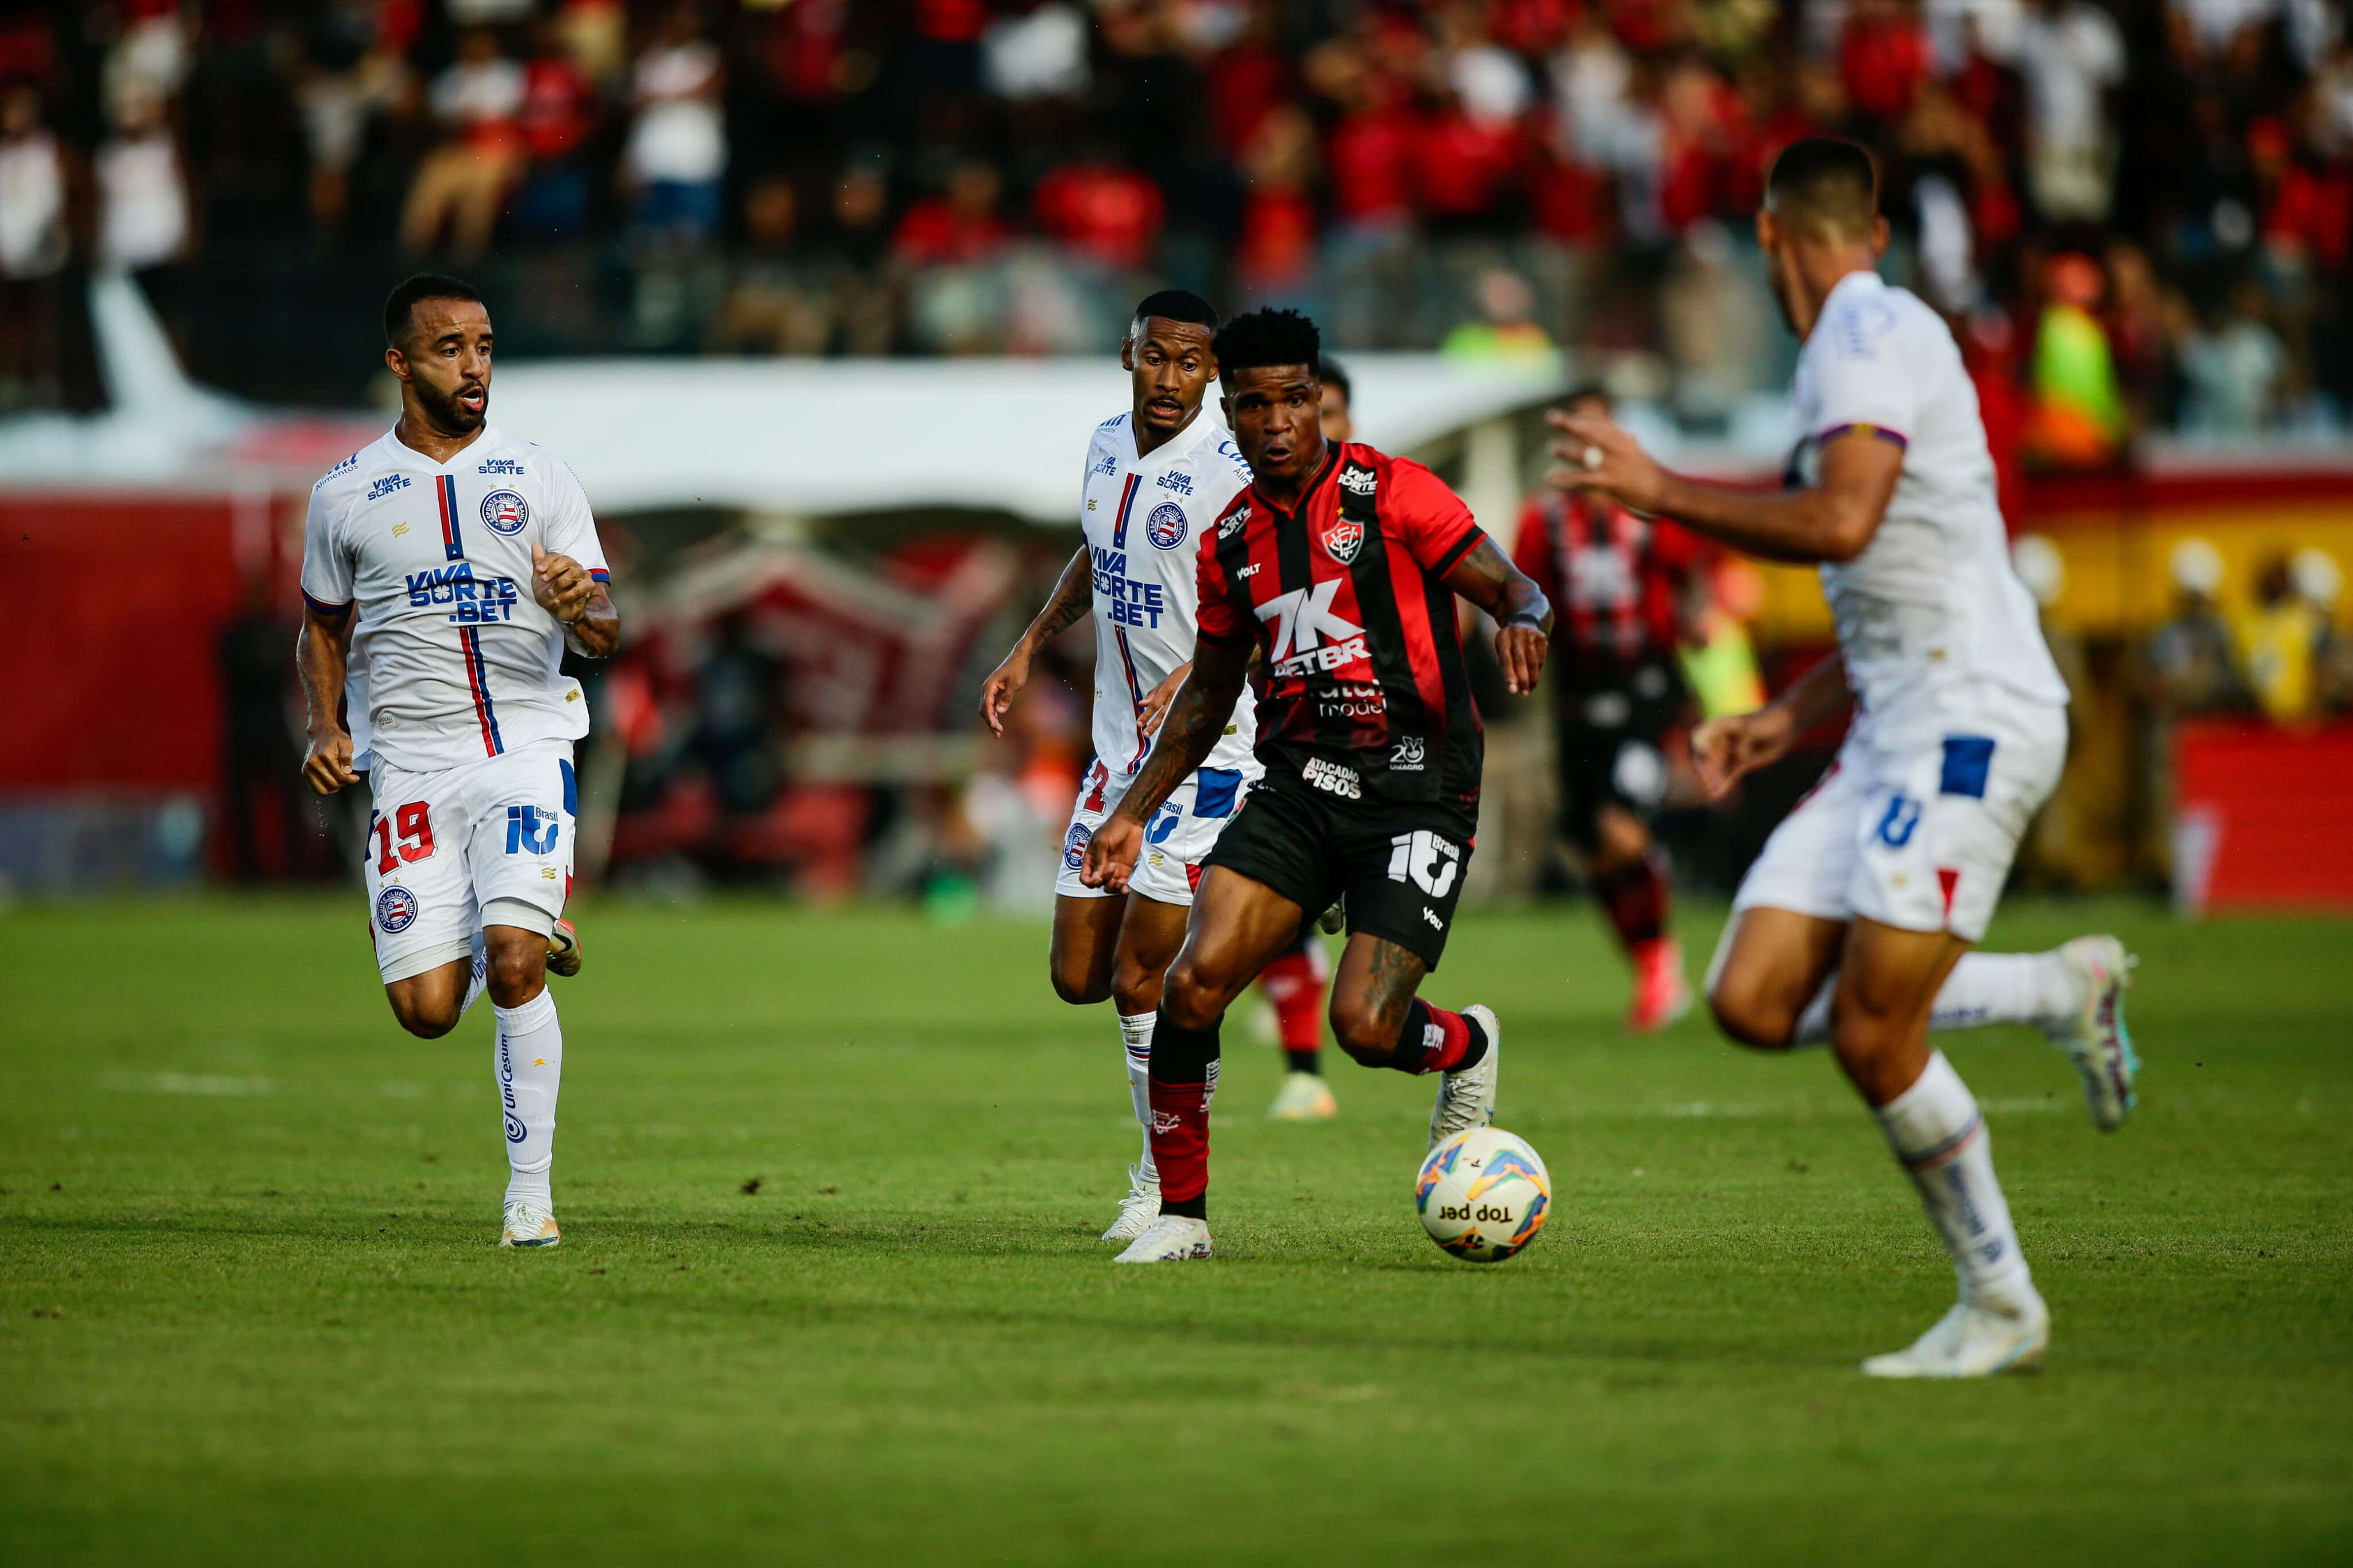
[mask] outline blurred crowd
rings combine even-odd
[[[2251,601],[2234,614],[2225,614],[2219,602],[2224,573],[2221,554],[2209,542],[2192,537],[2175,545],[2168,563],[2175,600],[2169,617],[2153,632],[2143,649],[2143,695],[2153,711],[2168,717],[2254,713],[2288,725],[2353,711],[2353,639],[2336,623],[2343,574],[2333,555],[2314,547],[2278,556],[2262,565]]]
[[[1998,413],[2030,462],[2096,467],[2146,427],[2223,436],[2336,429],[2353,381],[2342,295],[2353,241],[2353,39],[2334,0],[62,0],[0,27],[0,287],[15,307],[77,264],[139,271],[185,337],[231,337],[196,317],[271,279],[270,310],[343,308],[340,282],[429,258],[507,279],[506,335],[538,346],[800,354],[1097,349],[1146,276],[1198,286],[1222,300],[1305,302],[1340,346],[1506,354],[1566,343],[1703,422],[1778,384],[1787,363],[1746,228],[1767,161],[1793,137],[1824,129],[1862,136],[1883,156],[1898,272],[1946,311],[2008,398]],[[57,393],[58,314],[14,307],[1,349],[12,401]]]

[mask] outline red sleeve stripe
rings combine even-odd
[[[610,574],[606,568],[590,568],[587,574],[593,581],[608,584],[610,580]]]
[[[1821,445],[1849,433],[1862,433],[1892,443],[1901,449],[1908,449],[1908,437],[1903,434],[1884,426],[1867,423],[1850,423],[1832,427],[1820,433],[1816,438],[1817,445]]]

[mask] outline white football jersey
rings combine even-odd
[[[1800,352],[1792,391],[1805,436],[1793,460],[1793,477],[1802,484],[1817,483],[1820,445],[1857,428],[1897,444],[1905,453],[1897,483],[1874,537],[1855,560],[1820,567],[1848,674],[1865,722],[1883,733],[1934,727],[1942,694],[1964,685],[1991,685],[2031,702],[2064,705],[2069,696],[2042,637],[2035,604],[2011,565],[1990,457],[1975,389],[1945,322],[1917,297],[1864,270],[1840,279]]]
[[[1202,534],[1252,479],[1249,468],[1223,426],[1206,406],[1185,430],[1139,458],[1130,411],[1100,425],[1090,445],[1079,518],[1092,566],[1092,608],[1098,640],[1092,730],[1096,755],[1115,773],[1132,777],[1148,754],[1152,737],[1139,734],[1138,710],[1145,696],[1194,654],[1198,624],[1198,552]],[[1239,770],[1254,777],[1255,700],[1246,689],[1205,766]]]
[[[533,544],[573,558],[600,582],[609,579],[586,495],[570,468],[542,447],[487,426],[444,467],[387,434],[332,468],[313,488],[307,519],[301,588],[322,613],[357,608],[345,692],[356,767],[380,758],[407,772],[432,772],[550,739],[577,740],[590,728],[586,700],[577,683],[561,676],[562,629],[532,594]]]

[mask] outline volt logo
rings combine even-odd
[[[1390,880],[1411,883],[1432,899],[1443,899],[1453,886],[1461,866],[1461,849],[1455,843],[1434,832],[1424,830],[1395,836],[1392,840],[1392,856],[1387,871]]]
[[[507,808],[508,825],[506,853],[510,855],[523,853],[543,855],[554,851],[560,835],[560,817],[554,813],[543,813],[536,805],[511,805]]]
[[[1282,660],[1295,651],[1303,653],[1318,649],[1326,640],[1336,643],[1359,636],[1363,629],[1330,609],[1342,580],[1334,578],[1282,594],[1255,607],[1259,619],[1277,622],[1275,639],[1270,657],[1271,663]]]

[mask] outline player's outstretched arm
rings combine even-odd
[[[619,637],[618,614],[604,584],[596,581],[574,558],[551,552],[533,542],[533,592],[535,601],[564,626],[567,647],[586,658],[606,658],[617,650]]]
[[[320,795],[331,795],[359,780],[352,765],[353,744],[341,715],[349,647],[354,618],[349,606],[327,616],[306,604],[296,648],[296,666],[306,705],[308,742],[301,768],[302,778]]]
[[[980,700],[981,715],[994,734],[1003,735],[1003,718],[1028,680],[1034,657],[1053,639],[1091,610],[1092,587],[1092,563],[1088,546],[1082,544],[1061,574],[1047,603],[985,684]]]
[[[1869,545],[1900,476],[1905,448],[1874,431],[1859,427],[1833,437],[1820,448],[1820,482],[1809,489],[1768,495],[1687,480],[1661,468],[1629,433],[1607,419],[1556,413],[1549,419],[1563,437],[1551,448],[1563,464],[1546,475],[1556,488],[1598,487],[1639,512],[1669,518],[1749,553],[1778,561],[1807,564],[1852,561]]]
[[[1710,799],[1721,798],[1742,777],[1785,756],[1799,736],[1838,717],[1852,699],[1841,654],[1834,652],[1810,668],[1770,704],[1754,712],[1711,720],[1696,728],[1692,740],[1693,759],[1704,787]]]
[[[1112,815],[1099,826],[1090,842],[1081,879],[1085,885],[1124,893],[1143,843],[1144,825],[1168,797],[1209,755],[1222,735],[1245,685],[1255,645],[1204,641],[1198,641],[1191,672],[1175,697],[1150,756]]]
[[[1525,694],[1534,691],[1546,656],[1554,612],[1545,594],[1531,578],[1518,569],[1489,538],[1482,538],[1447,572],[1444,581],[1456,593],[1492,616],[1498,624],[1494,652],[1513,694]]]

